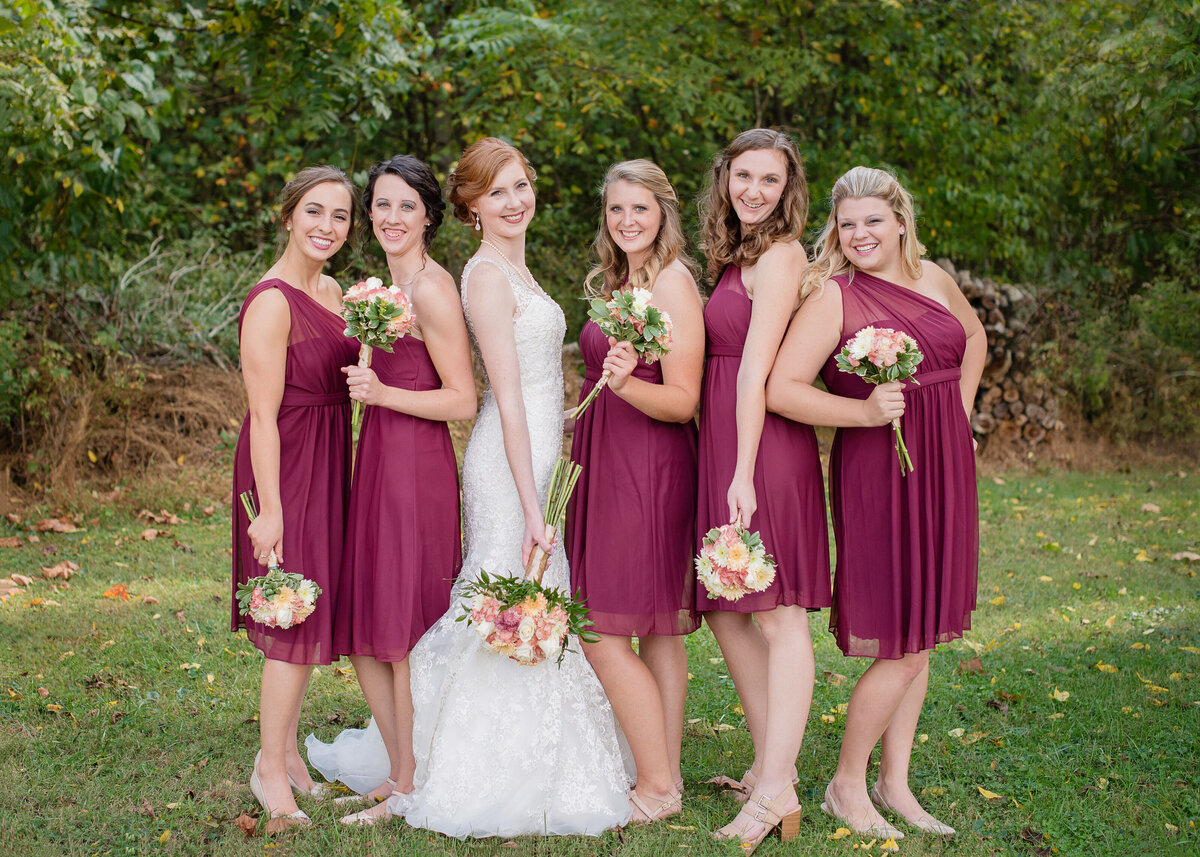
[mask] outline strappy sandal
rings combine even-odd
[[[773,798],[767,796],[762,792],[754,792],[738,814],[747,814],[765,827],[756,835],[748,838],[740,833],[723,833],[719,830],[713,833],[713,838],[720,840],[738,840],[743,854],[749,857],[774,829],[778,828],[783,842],[788,842],[798,835],[802,814],[802,807],[798,805],[782,816],[777,808],[777,803],[783,794],[778,795]]]
[[[630,824],[648,824],[679,813],[682,809],[682,796],[678,792],[665,800],[659,801],[657,807],[652,810],[635,791],[630,791],[629,799],[635,810],[635,816],[630,820]],[[636,813],[641,813],[642,818],[636,817]]]
[[[385,802],[385,809],[381,812],[377,811],[377,805],[346,816],[340,819],[341,824],[349,826],[370,826],[397,817],[402,817],[407,811],[411,803],[412,793],[405,793],[393,790],[390,796],[380,802]]]
[[[249,783],[250,789],[256,800],[267,814],[266,832],[271,835],[283,832],[293,827],[310,825],[311,821],[303,810],[298,810],[293,813],[276,812],[271,810],[266,800],[258,772],[258,764],[262,754],[261,750],[256,754]]]
[[[339,805],[346,805],[371,801],[378,802],[389,799],[386,797],[371,797],[367,794],[353,794],[335,798],[333,802]],[[390,777],[384,781],[386,784],[390,784],[394,791],[397,782]]]

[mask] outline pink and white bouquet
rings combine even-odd
[[[648,363],[653,363],[672,350],[672,324],[669,314],[651,305],[652,292],[646,289],[634,288],[614,292],[607,302],[599,298],[591,301],[588,314],[606,336],[631,343],[638,355]],[[571,418],[578,418],[588,407],[611,378],[611,371],[605,370],[595,386],[571,414]]]
[[[348,289],[343,298],[343,318],[347,324],[343,335],[359,339],[360,344],[358,367],[369,368],[372,347],[391,353],[394,341],[410,332],[416,323],[416,316],[410,300],[397,285],[384,287],[380,278],[372,277]],[[356,437],[361,424],[363,405],[356,401],[352,410],[352,426]]]
[[[521,577],[490,575],[482,569],[477,579],[467,583],[461,588],[463,613],[456,618],[471,625],[489,648],[523,665],[535,665],[549,658],[555,658],[560,665],[565,653],[568,634],[574,634],[587,642],[597,642],[600,636],[586,629],[591,624],[585,604],[556,589],[544,587],[541,582],[549,557],[535,545],[525,572]],[[553,533],[560,525],[581,469],[579,465],[561,457],[555,464],[546,503],[545,520]]]
[[[694,559],[698,579],[712,597],[735,601],[750,593],[763,591],[769,587],[775,578],[776,567],[772,557],[766,553],[759,533],[748,531],[738,523],[731,523],[708,531],[703,539],[701,553]]]
[[[902,381],[914,384],[919,384],[913,377],[917,366],[925,359],[916,342],[910,335],[887,328],[877,328],[869,326],[858,331],[845,345],[835,359],[839,371],[860,376],[869,383],[877,385],[893,381]],[[903,439],[899,418],[891,420],[897,442],[895,446],[899,459],[901,476],[905,476],[914,469]]]
[[[238,586],[236,594],[240,615],[249,615],[255,622],[271,627],[286,629],[303,622],[315,609],[317,599],[322,593],[321,588],[314,582],[297,573],[285,573],[280,566],[275,553],[272,549],[269,559],[269,570],[267,574],[251,578]],[[254,498],[250,491],[246,491],[239,495],[250,521],[254,520],[258,514]]]

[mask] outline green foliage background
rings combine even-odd
[[[226,322],[252,277],[270,261],[278,189],[299,167],[320,161],[342,166],[361,181],[371,163],[404,151],[426,158],[444,178],[464,145],[486,133],[506,137],[524,150],[539,171],[539,214],[532,227],[531,265],[578,327],[587,307],[577,298],[598,216],[595,187],[612,161],[647,156],[662,165],[687,201],[700,192],[713,155],[741,129],[764,124],[791,132],[805,154],[814,199],[810,228],[824,221],[828,188],[845,169],[860,163],[890,167],[915,192],[930,253],[980,274],[1035,284],[1051,334],[1043,359],[1100,429],[1125,437],[1165,432],[1195,437],[1200,425],[1186,402],[1199,390],[1196,341],[1200,338],[1200,280],[1195,267],[1200,199],[1196,104],[1200,88],[1200,3],[1183,0],[792,0],[417,2],[253,0],[9,0],[0,11],[0,290],[0,416],[14,445],[53,413],[54,390],[67,378],[103,377],[117,361],[235,360],[235,328]],[[473,243],[466,229],[448,224],[434,248],[454,268]],[[380,270],[380,260],[346,251],[337,261],[343,279]]]

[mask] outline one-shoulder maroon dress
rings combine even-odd
[[[919,385],[905,384],[905,412],[900,426],[915,469],[901,478],[892,426],[837,429],[830,466],[831,497],[837,555],[831,630],[846,655],[896,659],[960,636],[970,627],[970,615],[976,603],[978,556],[978,510],[972,435],[959,388],[966,337],[961,323],[943,305],[912,290],[862,272],[855,272],[850,282],[845,275],[833,278],[842,292],[843,318],[840,345],[866,326],[889,328],[912,335],[925,357],[915,376]],[[836,368],[834,351],[820,373],[828,390],[837,395],[866,400],[874,386]]]
[[[291,323],[285,369],[285,386],[277,417],[280,445],[279,483],[284,522],[283,545],[285,570],[313,580],[323,591],[312,614],[303,622],[288,629],[268,628],[238,614],[236,591],[238,584],[266,572],[257,562],[247,531],[249,521],[237,496],[251,489],[257,499],[250,453],[249,416],[245,417],[235,450],[233,488],[232,560],[234,597],[231,608],[231,629],[245,626],[249,640],[270,659],[299,664],[330,664],[333,658],[332,633],[349,487],[350,441],[350,403],[342,367],[356,362],[358,341],[345,337],[342,318],[302,291],[277,278],[258,283],[248,294],[239,317],[239,332],[248,305],[266,289],[278,289],[288,301]]]
[[[446,423],[424,419],[382,407],[367,406],[360,433],[348,515],[344,565],[339,583],[334,631],[334,654],[362,655],[389,662],[403,661],[424,632],[449,608],[451,586],[461,564],[460,510],[456,459]],[[382,384],[408,390],[435,390],[443,386],[424,342],[411,334],[394,342],[392,354],[376,349],[371,363]]]
[[[693,605],[695,581],[692,558],[696,489],[696,430],[693,422],[673,423],[657,421],[605,388],[576,423],[571,456],[583,468],[567,515],[566,536],[572,589],[585,597],[596,632],[617,636],[682,635],[696,630],[700,622]],[[603,361],[609,349],[608,340],[594,322],[588,320],[580,334],[580,345],[586,368],[581,401],[601,378]],[[639,360],[632,375],[650,383],[662,383],[662,366]]]
[[[813,427],[766,412],[754,472],[757,509],[751,521],[742,524],[760,532],[766,552],[776,560],[776,578],[766,590],[732,601],[710,597],[702,584],[696,587],[697,608],[701,611],[764,612],[780,606],[827,607],[831,602],[828,541],[824,491],[817,441]],[[707,341],[705,374],[700,407],[698,521],[694,548],[697,552],[707,530],[729,523],[727,493],[735,470],[737,445],[736,404],[737,377],[751,316],[752,301],[745,291],[739,266],[727,265],[704,310]]]

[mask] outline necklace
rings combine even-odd
[[[518,276],[522,283],[528,286],[534,291],[539,291],[535,280],[534,282],[531,272],[527,278],[514,263],[492,242],[486,238],[481,240],[481,244],[486,244],[496,252],[500,257]]]
[[[423,261],[421,267],[406,281],[402,283],[393,283],[403,290],[409,288],[426,268],[428,261],[428,257],[423,255]]]

